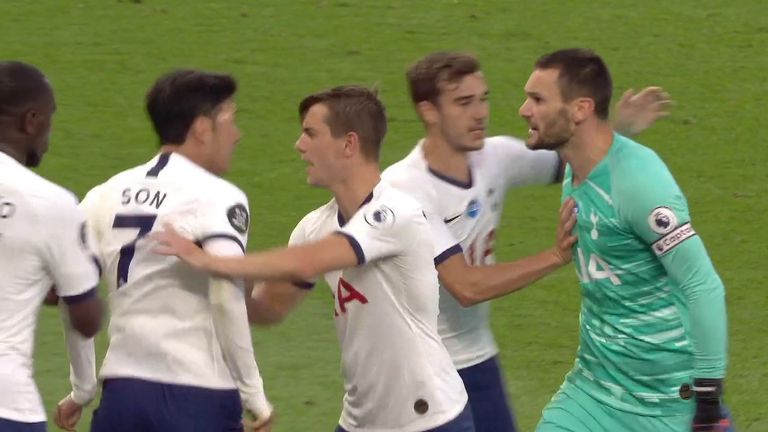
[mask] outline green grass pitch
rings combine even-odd
[[[150,159],[157,144],[143,110],[143,95],[158,75],[175,67],[193,67],[232,72],[239,80],[239,122],[244,134],[229,178],[249,194],[252,213],[251,250],[283,244],[300,217],[329,198],[327,192],[306,187],[303,166],[292,147],[299,133],[296,106],[303,95],[332,85],[354,83],[378,86],[389,111],[390,129],[383,152],[384,166],[402,157],[422,134],[407,96],[404,71],[411,62],[427,52],[442,49],[468,50],[480,56],[492,93],[491,133],[522,136],[527,130],[516,114],[532,63],[542,53],[568,46],[590,46],[604,57],[612,70],[617,91],[654,84],[665,87],[677,102],[672,115],[638,139],[660,152],[686,193],[696,225],[727,287],[731,343],[726,397],[741,431],[768,431],[768,302],[764,287],[768,274],[762,260],[768,251],[766,186],[768,159],[765,128],[768,28],[764,0],[595,1],[425,0],[400,1],[282,0],[226,1],[136,0],[0,1],[0,58],[29,61],[46,71],[57,92],[58,104],[51,149],[39,172],[81,195],[116,172]],[[522,430],[533,430],[542,409],[573,362],[577,343],[578,287],[573,268],[567,268],[518,294],[493,302],[493,322],[509,390]],[[254,330],[254,344],[270,398],[277,408],[276,431],[329,431],[335,426],[341,407],[342,389],[330,294],[321,286],[282,326]],[[500,260],[515,258],[551,245],[560,189],[556,186],[511,191],[496,250]],[[36,347],[36,378],[49,413],[69,389],[67,359],[56,311],[46,309],[41,316]],[[87,431],[94,404],[89,407],[78,430]],[[102,354],[107,340],[103,332],[97,340]]]

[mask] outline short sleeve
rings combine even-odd
[[[495,136],[487,139],[487,146],[494,163],[498,163],[501,174],[505,179],[506,187],[511,187],[540,184],[550,184],[556,181],[560,168],[560,160],[556,152],[547,150],[530,150],[523,141],[507,136]]]
[[[424,213],[430,228],[435,249],[434,260],[434,264],[436,267],[452,256],[463,252],[462,248],[443,220],[438,216],[432,213]]]
[[[70,303],[89,296],[95,295],[99,277],[98,269],[92,258],[88,240],[88,231],[84,214],[78,207],[74,197],[68,197],[50,203],[50,214],[41,215],[49,219],[44,228],[45,254],[48,269],[54,281],[58,295]]]
[[[357,255],[359,265],[369,262],[397,255],[404,251],[408,241],[409,225],[416,223],[426,223],[426,217],[421,209],[411,208],[404,206],[397,206],[382,202],[374,202],[367,205],[357,212],[339,232],[347,238]]]
[[[196,240],[201,244],[213,239],[228,239],[237,244],[242,251],[246,250],[250,220],[249,204],[246,195],[234,186],[227,188],[222,188],[216,192],[208,202],[203,202],[203,208],[198,219],[195,223],[194,235]]]
[[[457,253],[461,253],[462,249],[455,237],[450,231],[445,223],[440,217],[435,207],[437,200],[436,192],[430,186],[428,181],[420,182],[412,177],[406,175],[407,171],[403,169],[397,170],[389,168],[382,174],[382,178],[389,185],[401,192],[407,194],[417,201],[423,208],[425,216],[430,227],[435,248],[434,260],[436,266]],[[419,186],[414,188],[413,181],[419,182]]]
[[[310,241],[307,225],[310,217],[311,217],[311,213],[301,220],[293,230],[289,238],[288,245],[291,246],[301,245]],[[316,281],[314,280],[298,280],[291,283],[298,288],[309,290],[315,287]]]

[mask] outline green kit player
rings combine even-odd
[[[709,258],[703,244],[692,226],[686,200],[665,164],[652,150],[614,132],[607,119],[612,90],[610,74],[601,58],[589,50],[571,49],[551,53],[538,60],[525,88],[527,98],[519,113],[529,122],[529,148],[556,150],[567,164],[563,185],[563,200],[574,199],[576,204],[578,241],[573,255],[581,286],[580,343],[575,363],[562,386],[543,412],[537,431],[612,431],[730,431],[730,423],[721,404],[722,384],[726,366],[727,332],[724,287]]]

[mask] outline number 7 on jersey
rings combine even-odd
[[[158,215],[142,214],[144,215],[131,215],[117,214],[114,219],[113,226],[114,229],[139,229],[138,234],[134,240],[124,245],[120,250],[117,271],[117,287],[118,289],[128,281],[128,276],[130,264],[134,257],[136,242],[151,231]]]

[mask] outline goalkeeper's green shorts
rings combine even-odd
[[[535,432],[650,432],[689,432],[691,427],[692,414],[660,417],[635,414],[607,406],[567,381],[553,397],[542,413],[542,417]]]

